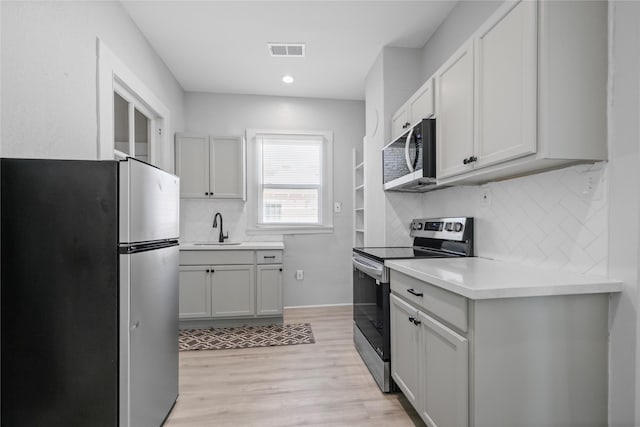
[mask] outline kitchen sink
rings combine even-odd
[[[242,243],[243,242],[204,242],[200,243],[193,243],[194,245],[211,246],[219,246],[238,245]]]

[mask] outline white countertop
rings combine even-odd
[[[190,242],[180,243],[180,250],[255,250],[284,250],[284,242],[269,241],[267,242],[250,241],[245,242],[241,242],[238,244],[228,244],[228,242],[222,245],[215,242],[207,242],[205,245],[204,242]]]
[[[477,257],[463,258],[412,259],[386,261],[385,265],[389,268],[471,299],[485,299],[560,295],[622,292],[622,282],[605,277],[586,275],[558,270],[535,267]]]

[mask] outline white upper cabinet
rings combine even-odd
[[[458,50],[435,74],[436,98],[436,177],[441,178],[461,173],[473,169],[468,159],[474,155],[473,132],[473,90],[474,76],[473,45],[470,40]]]
[[[197,136],[176,136],[176,172],[180,177],[180,196],[183,198],[207,198],[209,195],[209,153],[210,149],[208,136]]]
[[[537,149],[536,108],[537,82],[537,10],[536,3],[531,1],[524,1],[514,4],[506,4],[514,8],[503,15],[494,16],[482,26],[474,38],[475,60],[475,156],[474,167],[480,167],[534,153]]]
[[[400,107],[392,117],[391,122],[391,140],[394,140],[403,134],[412,126],[416,124],[421,120],[433,116],[434,110],[433,79],[429,79],[410,97],[408,101]]]
[[[409,118],[408,103],[404,103],[402,107],[400,107],[392,117],[391,122],[391,140],[395,140],[399,136],[406,132],[410,125]]]
[[[210,172],[210,191],[215,198],[240,198],[244,199],[244,146],[242,137],[210,137],[210,165],[212,165]]]
[[[480,183],[567,166],[573,163],[606,160],[607,10],[606,2],[507,1],[503,4],[435,74],[435,113],[437,132],[437,180],[440,185]]]
[[[408,101],[408,106],[410,121],[411,125],[415,125],[421,120],[432,116],[434,112],[433,81],[433,79],[429,79],[416,91]]]
[[[202,135],[176,134],[176,173],[181,177],[181,198],[208,198],[245,199],[245,153],[244,140],[241,136],[221,137]]]

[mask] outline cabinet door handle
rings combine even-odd
[[[414,289],[410,288],[412,289],[407,289],[407,293],[408,292],[413,295],[416,296],[422,297],[423,295],[423,293],[421,292],[416,292]]]
[[[209,194],[209,192],[205,192],[205,195],[208,196]]]
[[[264,259],[275,259],[275,256],[263,256]]]
[[[467,165],[468,164],[475,162],[478,160],[476,156],[469,156],[471,157],[466,158],[463,160],[463,164]]]
[[[283,270],[284,269],[280,268],[279,271],[282,272]]]
[[[408,318],[409,322],[414,323],[416,319],[412,316],[409,316]]]
[[[416,319],[413,320],[414,325],[420,325],[421,323],[421,321]]]

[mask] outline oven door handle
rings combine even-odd
[[[383,267],[377,267],[367,263],[363,262],[356,258],[352,258],[352,261],[355,268],[372,277],[379,281],[382,280],[383,272]]]

